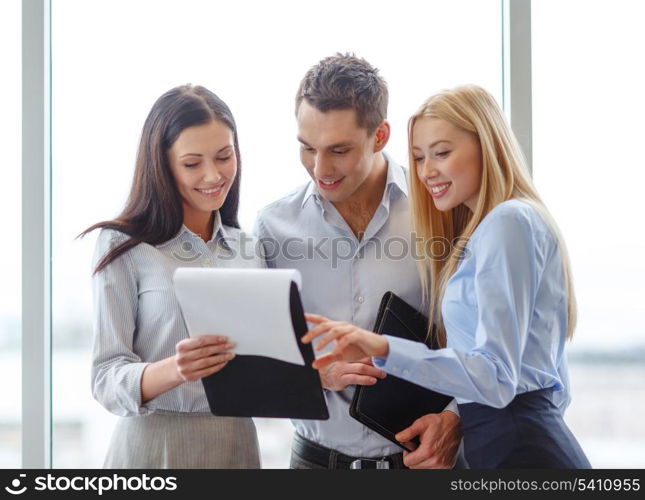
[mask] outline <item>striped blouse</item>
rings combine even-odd
[[[177,267],[265,267],[261,248],[251,236],[237,229],[222,225],[219,213],[215,214],[212,239],[206,242],[183,225],[176,236],[164,243],[154,246],[143,242],[118,258],[93,277],[94,321],[94,337],[91,373],[92,394],[110,412],[122,416],[145,415],[158,409],[181,412],[208,412],[209,408],[201,380],[187,382],[145,403],[141,401],[140,378],[147,364],[175,355],[175,344],[189,336],[174,291],[172,276]],[[125,234],[104,228],[98,236],[92,270],[107,251],[128,238]]]

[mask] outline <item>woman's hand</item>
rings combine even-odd
[[[322,336],[320,342],[316,345],[315,350],[320,350],[332,341],[336,340],[336,345],[332,352],[314,360],[313,368],[320,369],[336,361],[356,361],[370,356],[386,357],[389,350],[387,340],[380,335],[359,328],[347,322],[332,321],[322,316],[313,314],[305,314],[306,321],[317,325],[301,338],[303,343],[310,343],[314,338]]]
[[[181,382],[197,380],[217,372],[223,369],[229,361],[235,357],[234,353],[228,352],[236,345],[225,337],[218,335],[205,335],[198,337],[185,339],[176,344],[175,364],[177,373],[181,380]]]
[[[224,368],[235,355],[228,351],[236,345],[228,341],[226,337],[214,335],[207,335],[200,337],[185,339],[176,344],[176,354],[147,365],[144,369],[141,380],[141,398],[143,403],[175,388],[185,382],[196,380],[217,372]]]

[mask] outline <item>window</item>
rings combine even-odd
[[[645,409],[645,366],[642,361],[645,353],[645,274],[642,193],[645,182],[645,167],[642,157],[643,117],[645,113],[645,75],[641,70],[642,48],[645,44],[645,34],[641,26],[645,8],[642,3],[626,0],[606,2],[540,0],[532,3],[534,146],[533,174],[539,190],[562,229],[570,251],[579,307],[579,324],[569,351],[573,401],[566,418],[595,467],[642,467],[645,462],[645,432],[639,420]]]
[[[21,86],[22,82],[21,67],[21,2],[17,0],[0,2],[0,67],[4,68],[0,82],[0,106],[3,118],[0,122],[0,148],[3,157],[2,178],[0,185],[0,213],[7,215],[3,222],[5,234],[0,250],[0,260],[4,267],[0,284],[0,379],[6,382],[0,402],[0,468],[17,468],[21,466],[21,380],[22,376],[21,345],[21,264],[22,260],[21,195],[22,186],[21,167]]]
[[[145,117],[155,99],[171,87],[190,82],[212,89],[229,104],[238,123],[243,167],[240,217],[243,228],[251,229],[256,211],[308,179],[299,161],[294,116],[294,94],[305,71],[322,58],[337,51],[353,51],[379,68],[391,87],[390,117],[393,133],[388,150],[399,162],[407,162],[406,121],[424,99],[441,88],[472,81],[486,87],[501,100],[501,5],[499,0],[474,0],[421,2],[402,0],[393,9],[390,1],[353,2],[330,0],[321,8],[295,2],[130,1],[88,2],[81,0],[52,0],[53,93],[53,316],[53,404],[54,410],[53,461],[54,467],[100,467],[114,419],[92,399],[89,387],[89,351],[92,335],[90,264],[96,234],[78,242],[74,236],[93,223],[116,216],[125,203],[132,176],[136,146]],[[264,467],[287,467],[292,429],[287,420],[257,420]]]

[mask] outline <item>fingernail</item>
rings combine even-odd
[[[235,354],[233,353],[228,353],[227,356],[228,359],[233,359],[235,356]]]

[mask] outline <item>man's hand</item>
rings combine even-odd
[[[411,469],[449,469],[455,466],[459,446],[462,436],[459,417],[451,411],[446,410],[438,414],[428,414],[419,418],[409,427],[398,433],[395,437],[399,442],[406,443],[415,446],[410,441],[417,435],[420,440],[420,445],[412,452],[404,451],[404,464]]]
[[[386,375],[386,373],[372,365],[371,358],[365,358],[355,362],[336,361],[319,370],[321,381],[324,388],[334,391],[339,391],[344,389],[349,385],[375,385],[378,379],[383,379]]]

